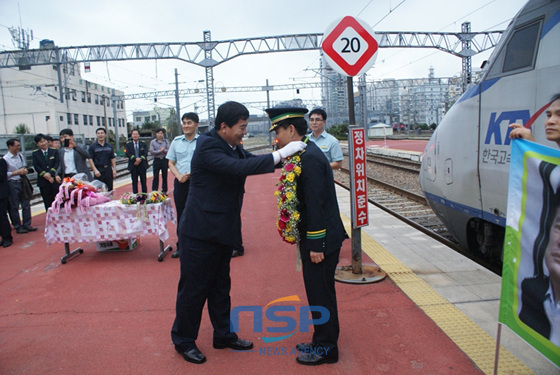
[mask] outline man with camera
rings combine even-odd
[[[67,128],[61,130],[59,135],[63,146],[59,151],[60,165],[56,173],[62,177],[72,177],[76,174],[83,173],[87,176],[87,181],[91,182],[93,178],[88,165],[89,154],[86,150],[75,143],[74,138],[73,131]]]
[[[31,226],[31,218],[30,199],[24,196],[23,181],[21,177],[34,172],[31,168],[27,168],[25,159],[20,152],[21,144],[17,138],[11,138],[6,143],[8,147],[8,152],[4,157],[7,164],[8,187],[9,195],[9,215],[13,226],[18,234],[28,233],[30,231],[36,231],[37,228]],[[23,222],[21,219],[19,213],[20,204],[22,210]]]

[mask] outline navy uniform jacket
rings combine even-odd
[[[274,171],[274,163],[272,154],[255,156],[248,153],[239,146],[234,150],[213,130],[198,137],[195,151],[191,163],[191,178],[188,198],[179,224],[180,228],[179,232],[189,237],[204,241],[217,243],[225,245],[232,245],[241,242],[241,208],[245,179],[249,175],[269,173]]]
[[[310,251],[322,252],[326,255],[340,250],[342,243],[347,236],[340,216],[340,212],[337,200],[332,169],[326,157],[318,146],[312,142],[307,142],[307,147],[301,155],[301,174],[297,180],[297,197],[299,202],[298,209],[300,213],[300,221],[298,227],[300,235],[300,244],[301,258],[310,259]]]
[[[50,185],[50,182],[43,177],[45,173],[49,173],[53,178],[57,175],[57,171],[60,165],[60,157],[57,149],[47,147],[47,159],[44,155],[43,150],[39,149],[33,151],[32,155],[32,159],[34,168],[37,173],[37,186],[42,187],[46,187]]]
[[[131,171],[136,168],[140,169],[147,170],[149,167],[147,159],[148,159],[148,149],[145,142],[138,140],[139,153],[139,157],[143,160],[138,166],[134,166],[135,156],[134,142],[132,141],[128,142],[125,147],[125,155],[128,160],[128,170]]]

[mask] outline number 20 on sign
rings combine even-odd
[[[326,60],[331,67],[340,74],[348,76],[356,76],[366,72],[374,63],[377,56],[378,44],[371,29],[368,24],[363,21],[350,16],[346,16],[340,20],[333,22],[325,32],[323,41],[321,46]]]
[[[368,225],[368,207],[367,184],[365,133],[363,128],[350,129],[351,143],[351,173],[352,223],[354,228],[360,228]]]

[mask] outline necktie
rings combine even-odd
[[[46,159],[48,159],[48,151],[44,151],[45,160]]]
[[[135,156],[138,157],[139,155],[138,144],[139,143],[135,142]]]

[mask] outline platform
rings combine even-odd
[[[179,271],[179,260],[168,257],[159,263],[153,255],[158,245],[157,237],[142,238],[140,246],[131,252],[98,253],[94,244],[83,245],[84,254],[64,265],[60,264],[61,246],[47,246],[43,235],[45,214],[37,210],[32,225],[40,227],[36,233],[14,234],[14,246],[1,249],[0,281],[0,374],[181,374],[186,373],[209,374],[285,374],[290,373],[333,374],[352,373],[421,374],[469,374],[492,373],[501,279],[372,206],[370,210],[370,226],[363,230],[364,264],[371,264],[370,257],[386,271],[389,277],[382,282],[365,285],[336,283],[341,327],[339,363],[311,368],[298,365],[290,351],[296,343],[309,341],[311,334],[297,331],[291,338],[271,344],[263,343],[263,333],[254,333],[251,314],[242,315],[240,336],[255,343],[255,351],[239,352],[212,349],[212,326],[205,310],[197,344],[209,360],[203,365],[188,364],[174,350],[170,339]],[[305,303],[305,294],[301,272],[296,271],[295,248],[281,241],[275,228],[276,206],[274,194],[278,173],[248,177],[242,217],[245,255],[231,260],[232,306],[247,305],[264,306],[277,298],[296,295]],[[504,348],[501,353],[500,374],[557,374],[559,370],[504,328]],[[343,221],[349,226],[349,193],[337,187]],[[344,241],[340,265],[350,264],[350,241]],[[115,197],[131,189],[130,185],[125,181],[117,186]],[[168,223],[171,243],[176,239],[174,226]]]

